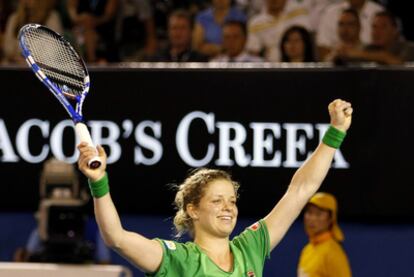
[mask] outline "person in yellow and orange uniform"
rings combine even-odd
[[[304,220],[305,230],[309,238],[309,242],[303,249],[299,260],[298,271],[298,277],[352,277],[350,265],[346,254],[341,244],[344,239],[344,235],[338,225],[337,220],[337,202],[334,196],[328,193],[318,192],[309,201],[305,208],[304,215]]]

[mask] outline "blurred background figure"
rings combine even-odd
[[[115,31],[116,27],[116,21],[119,4],[119,0],[67,0],[67,8],[69,17],[71,21],[73,33],[77,43],[85,57],[86,62],[91,63],[98,63],[115,62],[119,61],[119,56],[116,41]]]
[[[8,17],[11,15],[15,8],[15,4],[8,0],[0,0],[0,64],[3,60],[4,56],[3,45],[4,43],[5,29]]]
[[[156,27],[156,31],[157,37],[160,41],[165,41],[168,37],[168,20],[169,16],[173,11],[178,10],[186,10],[190,15],[192,19],[201,11],[209,7],[211,3],[211,0],[151,0],[151,5],[153,9],[154,19]]]
[[[154,54],[157,48],[157,38],[155,22],[153,14],[153,10],[150,0],[120,0],[120,6],[119,17],[117,23],[117,28],[116,41],[120,44],[119,53],[120,59],[123,61],[139,61],[145,56],[149,56]]]
[[[329,5],[323,13],[316,34],[316,43],[318,47],[318,54],[321,60],[324,60],[326,55],[334,48],[338,45],[339,40],[338,33],[338,24],[335,24],[338,22],[343,10],[351,8],[357,11],[360,19],[361,30],[360,33],[360,39],[362,43],[367,44],[371,43],[371,27],[372,21],[376,13],[385,9],[381,5],[369,0],[343,0],[343,1]]]
[[[337,64],[341,64],[352,61],[347,55],[348,52],[362,50],[364,47],[360,39],[360,34],[361,26],[359,16],[357,11],[351,8],[343,10],[339,18],[337,31],[338,31],[339,42],[337,46],[331,49],[329,54],[325,57],[325,61],[331,61]]]
[[[168,25],[168,41],[167,46],[160,50],[153,56],[148,59],[149,61],[160,62],[204,62],[208,61],[208,56],[202,54],[192,49],[191,42],[192,44],[192,28],[193,24],[191,16],[186,10],[176,10],[169,16]]]
[[[222,30],[223,24],[227,21],[237,21],[246,22],[246,16],[242,11],[231,5],[231,0],[212,0],[211,7],[197,14],[195,21],[195,24],[193,38],[193,45],[194,49],[212,58],[222,52]]]
[[[105,245],[100,236],[96,223],[93,220],[87,221],[87,214],[86,205],[89,199],[89,194],[81,189],[75,167],[71,164],[66,163],[57,159],[51,158],[45,162],[40,179],[40,201],[38,210],[36,213],[36,218],[38,225],[31,233],[25,247],[16,249],[14,261],[37,262],[80,263],[92,263],[107,264],[111,262],[110,250]]]
[[[362,49],[342,49],[341,55],[344,60],[364,62],[373,62],[384,65],[397,65],[406,62],[414,61],[414,43],[409,41],[405,40],[401,33],[398,21],[394,15],[387,11],[381,11],[376,14],[372,23],[372,43],[364,48]]]
[[[376,14],[372,23],[372,44],[365,49],[373,54],[379,55],[377,59],[371,57],[371,60],[386,64],[399,64],[410,61],[414,61],[414,43],[406,40],[402,35],[401,30],[396,17],[392,13],[385,11]]]
[[[25,63],[20,51],[18,44],[17,36],[19,31],[22,26],[28,23],[35,23],[44,25],[61,34],[64,32],[59,14],[54,10],[55,0],[19,0],[16,11],[9,16],[6,24],[3,44],[4,58],[5,62],[10,64],[17,63],[21,64]]]
[[[314,44],[312,36],[309,31],[305,28],[301,26],[292,26],[286,30],[282,37],[280,44],[281,60],[283,62],[315,62]]]
[[[264,60],[258,56],[254,56],[245,51],[245,48],[247,36],[247,28],[245,23],[238,21],[228,21],[224,23],[223,30],[223,53],[210,61],[215,62],[261,62]]]
[[[261,13],[251,18],[248,23],[248,33],[247,50],[252,54],[264,57],[267,61],[274,62],[281,62],[280,43],[283,34],[290,26],[297,25],[309,28],[310,24],[310,20],[308,12],[302,5],[298,5],[292,1],[282,0],[265,0],[265,7]]]
[[[326,7],[331,4],[342,0],[287,0],[287,5],[292,6],[300,7],[306,9],[309,15],[310,19],[310,25],[305,27],[313,31],[316,30],[319,24],[319,21]],[[235,0],[237,6],[241,8],[247,15],[249,19],[253,16],[262,12],[265,7],[266,0]]]
[[[332,194],[320,192],[315,194],[309,201],[304,210],[304,222],[305,230],[309,238],[309,242],[304,248],[301,253],[298,268],[298,277],[315,277],[319,276],[330,277],[351,277],[351,270],[347,256],[341,244],[344,239],[344,235],[339,227],[337,220],[337,202],[335,198]]]

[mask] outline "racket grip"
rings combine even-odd
[[[89,131],[84,123],[79,122],[75,124],[75,130],[78,137],[81,142],[86,142],[90,146],[96,149],[96,148],[92,141]],[[96,151],[96,156],[89,160],[88,163],[89,168],[94,169],[99,168],[102,163],[102,162]]]

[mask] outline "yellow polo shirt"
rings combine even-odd
[[[311,240],[303,249],[300,257],[298,269],[298,277],[351,277],[352,275],[348,259],[342,247],[332,236],[331,232],[325,232],[311,239]]]

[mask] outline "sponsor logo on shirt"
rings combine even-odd
[[[172,241],[164,241],[164,243],[169,250],[176,250],[176,246],[174,242]]]
[[[250,277],[255,277],[256,276],[254,272],[251,270],[247,272],[247,276]]]
[[[260,227],[260,223],[258,222],[255,223],[248,228],[253,231],[257,231]]]

